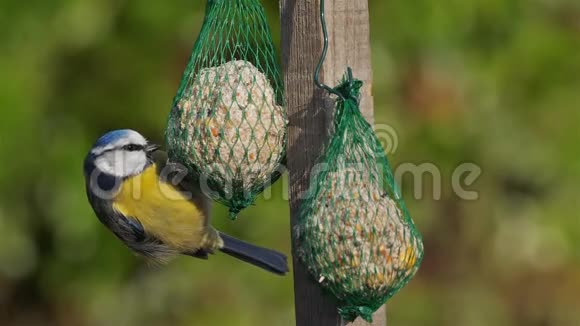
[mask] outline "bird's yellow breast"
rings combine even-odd
[[[179,189],[159,179],[156,166],[153,164],[140,174],[125,180],[113,200],[113,208],[125,216],[134,218],[141,223],[146,233],[155,237],[173,249],[181,251],[192,251],[201,248],[205,233],[205,217],[201,209],[187,197],[189,194],[182,193]]]

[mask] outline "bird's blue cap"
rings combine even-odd
[[[131,135],[138,134],[137,132],[131,129],[119,129],[121,130],[117,130],[111,131],[105,134],[98,139],[94,145],[93,148],[105,146],[114,142],[120,139],[129,137]]]

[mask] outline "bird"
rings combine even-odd
[[[107,132],[96,141],[84,160],[84,171],[86,190],[88,200],[97,217],[113,234],[138,255],[156,264],[165,264],[178,255],[187,255],[208,260],[208,255],[219,251],[273,273],[283,275],[288,272],[287,258],[283,253],[248,243],[216,230],[210,225],[211,199],[206,196],[201,185],[187,173],[187,168],[178,163],[170,162],[167,155],[158,145],[151,143],[140,133],[131,129],[121,129]]]

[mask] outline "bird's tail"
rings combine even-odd
[[[288,272],[287,257],[283,254],[274,250],[269,249],[253,245],[220,232],[219,234],[223,241],[223,247],[219,250],[231,256],[276,274],[283,275]]]

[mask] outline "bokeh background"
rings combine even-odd
[[[413,178],[404,178],[402,188],[415,221],[424,236],[426,255],[422,268],[406,288],[389,301],[389,325],[404,326],[426,325],[567,326],[580,325],[580,205],[578,186],[580,182],[580,3],[576,0],[370,0],[376,122],[390,125],[397,131],[398,149],[390,157],[394,166],[431,162],[442,171],[442,197],[434,201],[431,178],[426,178],[421,197],[414,196]],[[163,268],[148,268],[98,223],[86,201],[81,166],[85,154],[99,134],[114,128],[135,128],[156,141],[161,141],[171,102],[203,17],[204,1],[102,0],[1,0],[0,5],[0,197],[0,325],[98,326],[103,325],[294,325],[292,277],[278,278],[219,254],[204,262],[184,257]],[[281,181],[257,205],[245,211],[236,223],[228,221],[224,208],[215,211],[214,225],[245,239],[290,253],[289,212]],[[466,189],[478,191],[478,200],[463,200],[451,190],[453,169],[465,161],[481,166],[482,175]],[[264,0],[277,43],[279,39],[277,0]]]

